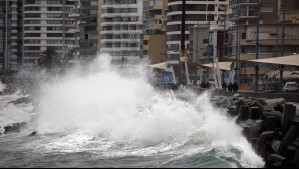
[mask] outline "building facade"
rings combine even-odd
[[[138,62],[142,57],[142,42],[143,14],[143,1],[139,0],[113,0],[109,1],[105,1],[101,7],[101,30],[100,34],[101,42],[101,52],[109,53],[114,61],[121,61],[126,60],[132,62]]]
[[[165,46],[166,40],[166,31],[163,27],[164,17],[163,19],[167,6],[167,4],[168,0],[144,0],[144,16],[143,20],[144,24],[143,33],[143,57],[148,59],[152,65],[153,64],[159,63],[165,61],[166,61],[166,44]]]
[[[187,50],[189,50],[190,30],[194,25],[206,25],[210,22],[211,25],[216,24],[219,19],[220,15],[224,15],[226,10],[221,8],[222,5],[225,5],[229,2],[225,0],[206,1],[198,0],[187,0],[186,3],[186,42]],[[178,0],[169,0],[168,4],[167,21],[167,53],[168,57],[172,60],[178,60],[180,47],[181,33],[182,8],[182,1]]]
[[[238,0],[231,0],[229,6],[232,11],[230,15],[231,26],[229,26],[230,40],[233,49],[231,57],[235,59],[239,58],[241,61],[239,69],[240,79],[240,83],[252,85],[256,71],[254,63],[242,62],[242,60],[249,60],[256,59],[256,44],[259,43],[258,55],[259,53],[259,59],[277,57],[283,55],[283,56],[297,54],[299,51],[299,1],[293,0],[287,0],[286,8],[284,49],[281,53],[282,40],[283,10],[283,0],[273,0],[265,1],[251,0],[240,0],[238,5]],[[278,67],[266,64],[259,64],[259,69],[260,81],[262,81],[263,75],[272,70],[273,68],[278,70]],[[257,26],[259,26],[259,40],[257,43]],[[239,43],[237,40],[237,32],[239,32]],[[238,16],[240,22],[236,22]],[[239,28],[237,30],[237,23]],[[237,15],[239,10],[239,16]]]
[[[76,17],[79,17],[78,11],[79,0],[24,0],[24,51],[23,49],[24,57],[23,62],[25,66],[32,66],[38,63],[38,60],[40,56],[40,53],[46,50],[51,49],[61,54],[66,53],[70,48],[78,47],[78,43],[79,37],[77,37],[79,31],[77,23]]]
[[[97,31],[98,25],[98,8],[99,8],[98,4],[98,0],[80,0],[81,6],[80,10],[81,14],[80,19],[80,54],[82,59],[87,59],[91,57],[95,57],[97,53],[98,49],[97,47],[98,39],[98,29]]]
[[[23,17],[23,2],[20,0],[1,0],[0,3],[0,71],[5,72],[16,71],[20,68],[22,64],[22,60],[23,56],[22,57],[23,31],[22,27],[23,25],[22,19]]]

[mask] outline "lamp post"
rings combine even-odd
[[[282,58],[284,55],[284,48],[285,32],[285,23],[286,7],[286,0],[283,0],[283,15],[282,30],[282,38],[281,53]],[[279,92],[282,93],[283,79],[283,75],[284,65],[280,65],[280,75],[279,88]]]
[[[235,72],[236,70],[237,83],[240,84],[240,53],[239,44],[240,40],[239,35],[239,24],[240,8],[240,2],[241,1],[237,0],[237,12],[236,27],[237,31],[236,29],[236,61],[237,59],[236,63]]]
[[[257,14],[257,18],[256,25],[257,23],[256,39],[256,59],[259,59],[259,27],[260,25],[259,21],[261,10],[261,6],[260,8],[261,3],[260,0],[258,0]],[[257,63],[255,63],[255,92],[258,93],[259,88],[258,84],[259,86],[258,80],[259,82],[259,64]]]

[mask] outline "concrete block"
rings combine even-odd
[[[296,106],[295,106],[291,104],[286,104],[285,107],[284,112],[282,118],[282,129],[283,133],[286,133],[291,125],[292,120],[293,121],[296,116]]]
[[[289,146],[296,137],[295,136],[297,130],[297,126],[293,125],[291,127],[285,135],[282,140],[279,148],[278,153],[279,155],[286,156],[287,154],[287,146]]]
[[[239,115],[237,119],[237,122],[241,121],[245,121],[249,119],[250,117],[250,111],[248,107],[243,105],[240,107]]]

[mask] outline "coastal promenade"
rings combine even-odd
[[[244,91],[241,90],[237,92],[229,92],[217,89],[206,89],[195,87],[191,87],[190,89],[194,91],[196,93],[201,93],[208,90],[212,92],[212,95],[232,96],[233,96],[237,93],[242,97],[264,98],[273,99],[279,98],[283,98],[288,102],[299,102],[299,93],[261,93],[261,92],[259,93]]]

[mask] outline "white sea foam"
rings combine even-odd
[[[1,92],[5,91],[3,90],[6,89],[6,85],[2,83],[1,79],[0,82],[0,92]]]
[[[24,96],[19,93],[21,92],[16,92],[16,93],[9,95],[0,96],[0,132],[1,134],[4,130],[3,127],[14,124],[15,123],[19,123],[26,122],[30,121],[33,115],[33,106],[31,103],[27,104],[14,104],[10,102],[13,101],[14,101]]]
[[[263,167],[264,163],[261,158],[257,155],[242,134],[241,128],[236,125],[234,121],[221,113],[221,111],[212,106],[207,93],[197,97],[193,102],[187,102],[176,98],[175,94],[171,93],[161,93],[154,90],[144,77],[141,69],[134,69],[136,73],[128,77],[123,75],[125,70],[120,71],[110,66],[109,59],[102,59],[108,56],[101,55],[100,59],[90,67],[90,74],[85,76],[73,74],[50,85],[46,86],[40,99],[39,110],[40,113],[37,125],[38,132],[43,134],[64,132],[77,137],[82,137],[79,142],[75,141],[80,145],[85,144],[86,138],[99,137],[103,137],[111,142],[124,142],[142,147],[165,144],[170,146],[163,146],[165,150],[170,150],[173,145],[190,145],[210,149],[214,149],[224,156],[231,156],[239,161],[245,167]],[[56,144],[51,144],[52,148],[56,146],[71,146],[77,147],[71,137],[63,137],[63,140],[57,140]],[[235,149],[240,152],[240,156],[230,152]],[[79,136],[73,133],[81,133]],[[139,149],[137,152],[145,152]],[[83,132],[87,136],[82,136]]]

